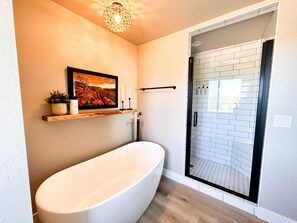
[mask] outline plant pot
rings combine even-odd
[[[67,104],[65,103],[53,103],[52,106],[52,113],[55,115],[63,115],[67,114]]]

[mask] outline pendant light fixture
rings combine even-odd
[[[130,28],[132,19],[130,14],[127,8],[127,4],[123,1],[119,1],[112,1],[108,4],[103,13],[103,18],[106,25],[111,31],[116,32],[124,32],[128,30]],[[125,5],[126,7],[123,6]]]

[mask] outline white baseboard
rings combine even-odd
[[[163,171],[163,175],[177,182],[181,183],[183,180],[182,181],[183,177],[183,176],[176,173],[172,171],[168,170],[164,168]]]
[[[286,217],[258,206],[251,202],[228,193],[215,188],[197,181],[190,178],[186,177],[164,168],[163,175],[177,182],[185,185],[208,195],[242,210],[254,215],[261,219],[266,221],[270,223],[297,223],[297,221],[295,221]]]
[[[288,217],[283,216],[271,211],[261,207],[257,207],[255,215],[259,218],[264,220],[270,223],[297,223],[297,221],[296,221],[292,219],[286,218]]]

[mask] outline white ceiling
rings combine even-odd
[[[126,2],[129,6],[129,10],[132,15],[132,26],[126,33],[115,33],[133,44],[138,45],[153,40],[180,30],[222,15],[264,0],[182,0],[126,0]],[[106,29],[102,16],[106,5],[105,0],[51,0],[62,6]]]

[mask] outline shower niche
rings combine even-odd
[[[272,60],[273,40],[276,21],[276,12],[273,11],[262,15],[192,37],[192,55],[189,60],[189,76],[188,109],[186,168],[186,176],[228,192],[256,203],[257,203],[261,161],[266,115],[271,66]],[[254,31],[251,34],[252,27]]]

